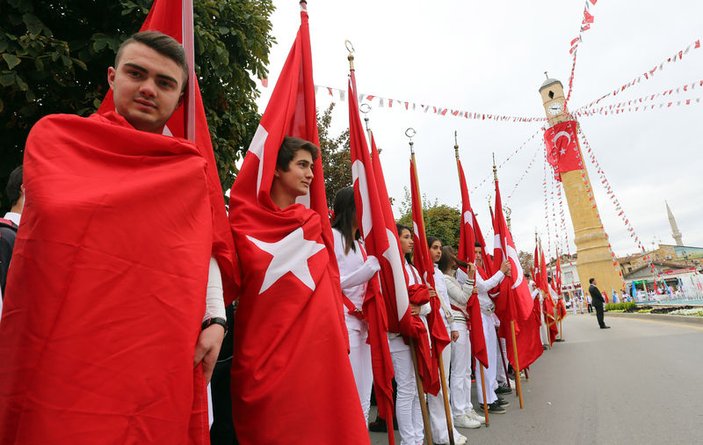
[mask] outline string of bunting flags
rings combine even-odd
[[[546,128],[546,126],[543,126],[534,133],[511,153],[501,162],[497,166],[498,170],[502,167],[516,156],[521,150],[538,136],[542,134]],[[490,173],[480,181],[477,185],[473,187],[471,191],[475,192],[489,181],[493,179],[493,175],[494,174]]]
[[[549,168],[548,166],[549,164],[547,158],[546,151],[545,151],[543,171],[544,172],[543,183],[544,210],[545,225],[547,233],[547,254],[549,255],[551,251],[551,238],[549,219],[549,202],[548,181],[547,177],[550,176],[553,178],[553,175],[548,173]]]
[[[703,79],[689,83],[687,83],[678,87],[665,90],[661,92],[609,105],[598,108],[598,111],[613,111],[626,107],[637,106],[665,96],[672,96],[692,91],[697,87],[703,87]],[[571,114],[574,117],[579,117],[587,114],[589,111],[594,110],[595,104],[592,104],[590,107],[586,106],[580,108]]]
[[[629,106],[625,103],[620,103],[621,107],[612,109],[608,107],[601,107],[597,109],[585,110],[574,116],[589,117],[597,114],[606,115],[613,115],[622,114],[630,112],[638,112],[651,111],[651,110],[693,105],[701,103],[701,97],[696,98],[691,98],[653,104]]]
[[[509,202],[512,196],[527,175],[531,169],[536,159],[538,153],[542,150],[542,146],[538,146],[533,155],[530,161],[525,169],[516,183],[512,188],[506,199],[506,202]]]
[[[591,5],[596,5],[597,0],[586,0],[585,2],[582,21],[578,36],[571,40],[569,53],[572,55],[572,65],[568,82],[568,92],[565,101],[565,105],[569,103],[573,89],[573,84],[578,51],[579,46],[582,41],[583,35],[586,31],[590,30],[592,24],[594,23],[595,17],[591,14],[590,9]]]
[[[591,108],[606,98],[620,94],[631,87],[638,84],[643,81],[649,80],[657,73],[663,71],[666,66],[681,60],[688,55],[691,50],[701,49],[701,39],[699,38],[692,42],[683,49],[677,51],[672,55],[668,57],[652,68],[637,76],[630,81],[613,90],[608,93],[601,96],[597,99],[579,108],[578,110]]]
[[[360,93],[358,98],[360,103],[364,102],[370,105],[375,105],[379,108],[384,108],[420,112],[445,117],[454,117],[472,120],[486,120],[500,122],[522,123],[541,122],[548,120],[542,117],[530,117],[503,115],[455,109],[441,105],[423,104],[407,100],[394,99],[376,95]],[[329,86],[315,85],[315,90],[316,94],[323,94],[343,102],[347,100],[347,91]]]
[[[617,214],[622,220],[631,238],[633,239],[640,250],[645,251],[645,249],[640,239],[637,235],[634,228],[630,222],[620,202],[616,196],[609,181],[606,176],[591,147],[579,125],[578,132],[579,138],[588,155],[591,162],[599,175],[600,181],[606,191],[607,195],[615,207]],[[592,194],[589,190],[589,200],[592,200]],[[595,201],[593,205],[595,206]]]

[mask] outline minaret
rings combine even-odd
[[[678,226],[673,214],[669,206],[668,207],[668,202],[665,201],[668,217],[671,227],[672,231],[672,235],[675,241],[677,246],[683,246],[682,235],[678,228]]]
[[[574,229],[574,240],[577,250],[577,267],[582,289],[587,292],[589,278],[596,278],[598,287],[601,291],[621,290],[624,286],[624,282],[620,272],[620,268],[611,250],[607,235],[604,229],[592,191],[591,183],[585,165],[578,140],[576,141],[583,168],[559,173],[566,197]],[[547,77],[539,90],[549,125],[553,126],[572,119],[566,108],[563,87],[560,81]]]

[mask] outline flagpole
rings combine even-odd
[[[484,368],[480,361],[476,360],[479,365],[480,374],[481,378],[482,393],[484,404],[483,402],[483,407],[485,422],[485,426],[488,427],[490,426],[489,418],[486,386],[485,381]]]
[[[510,382],[509,376],[508,369],[505,359],[505,355],[502,344],[500,340],[500,336],[498,334],[498,330],[496,327],[496,335],[498,342],[499,349],[501,354],[501,362],[503,366],[506,377],[508,388],[512,389]]]
[[[518,352],[517,347],[515,325],[515,321],[511,319],[511,332],[515,362],[516,367],[515,372],[516,380],[515,378],[517,394],[519,399],[520,409],[524,409],[524,404],[521,383],[519,361]]]
[[[453,430],[454,431],[453,426],[448,393],[446,374],[444,369],[443,356],[442,352],[438,352],[438,364],[440,381],[444,406],[445,415],[448,432],[448,436],[450,445],[455,445]],[[411,138],[415,135],[415,130],[409,127],[406,131],[406,135],[409,139],[409,143],[411,154],[411,160],[412,166],[416,180],[417,181],[417,174],[414,149],[414,143]],[[437,351],[437,345],[433,340],[432,344],[434,351]],[[418,195],[419,197],[419,185],[416,181],[417,190]],[[423,215],[417,215],[422,219]],[[434,298],[440,298],[438,295]]]
[[[517,344],[515,325],[515,321],[511,319],[510,323],[511,329],[511,336],[512,340],[514,357],[515,361],[515,375],[516,389],[519,400],[520,405],[520,409],[524,409],[524,404],[523,397],[520,374],[519,357],[518,353]],[[496,188],[498,179],[497,174],[497,168],[495,162],[495,155],[493,152],[493,170],[494,180],[496,183]],[[496,194],[499,192],[496,190]]]
[[[411,354],[414,367],[418,394],[423,421],[425,439],[428,445],[434,445],[431,432],[431,426],[429,418],[428,408],[422,381],[419,374],[416,349],[416,344],[415,339],[409,337]],[[387,428],[393,428],[393,422],[387,422]]]

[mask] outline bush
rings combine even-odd
[[[626,302],[624,303],[610,303],[605,305],[605,309],[612,312],[616,311],[621,312],[633,312],[636,308],[636,303],[632,302]]]

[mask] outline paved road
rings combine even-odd
[[[474,430],[459,430],[469,438],[469,444],[668,444],[703,444],[703,326],[610,317],[606,316],[606,321],[613,329],[599,330],[594,316],[570,315],[564,320],[564,343],[557,344],[532,366],[529,381],[524,384],[525,409],[519,410],[517,397],[507,396],[511,404],[506,414],[491,416],[491,427]],[[373,444],[387,444],[385,434],[371,433]]]

